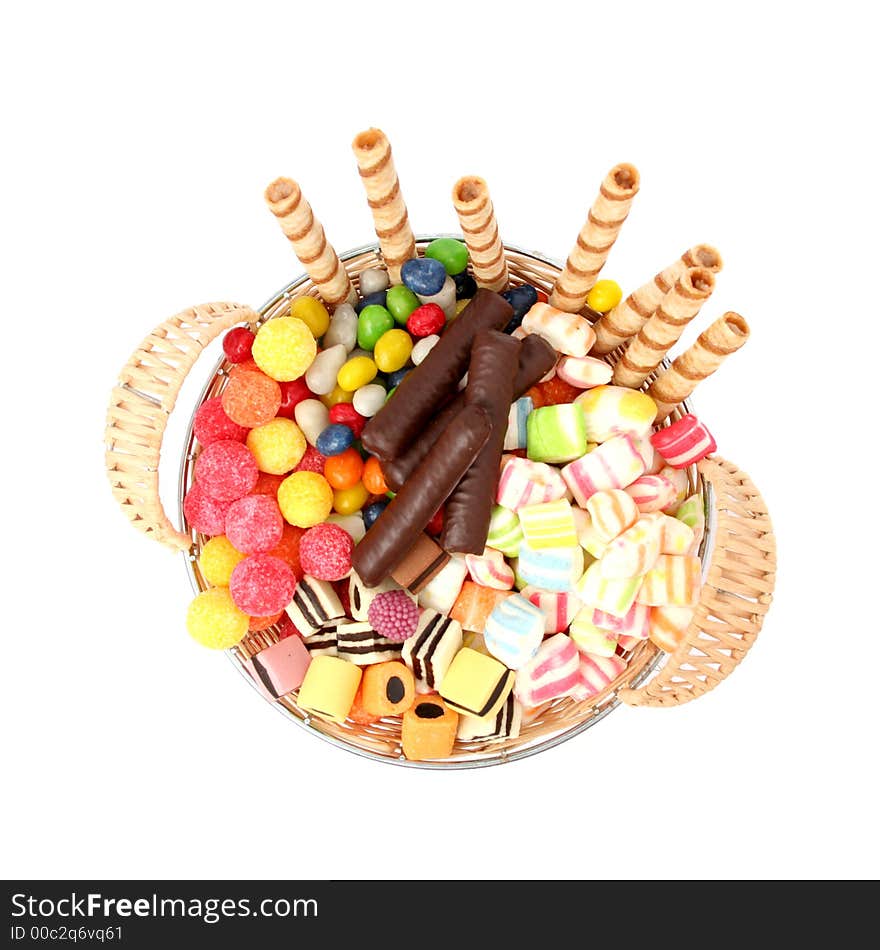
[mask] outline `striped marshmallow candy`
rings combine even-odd
[[[601,628],[594,623],[593,619],[594,609],[589,607],[584,607],[572,620],[569,631],[569,635],[580,652],[605,657],[614,655],[617,647],[618,639],[617,634],[610,630]]]
[[[682,521],[664,514],[661,521],[662,527],[660,554],[685,555],[690,553],[694,543],[694,531]]]
[[[516,567],[518,578],[528,585],[551,591],[564,592],[573,590],[578,579],[582,575],[584,567],[584,555],[581,546],[557,548],[534,549],[524,542],[521,546]]]
[[[641,513],[649,513],[662,510],[674,501],[676,496],[676,487],[670,480],[661,475],[642,475],[630,485],[626,487],[625,491],[632,499]]]
[[[523,540],[523,534],[519,519],[515,512],[501,505],[494,505],[491,512],[487,541],[487,545],[511,557],[517,557]]]
[[[583,605],[575,593],[570,591],[564,592],[543,590],[527,584],[520,593],[541,610],[545,621],[545,634],[551,634],[567,630],[577,614],[582,610]]]
[[[658,514],[642,515],[638,521],[609,544],[598,563],[601,575],[610,579],[638,578],[647,573],[654,565],[659,555],[662,538],[662,516]]]
[[[667,479],[672,483],[675,489],[675,495],[670,504],[663,509],[666,514],[673,514],[686,498],[690,489],[687,473],[684,469],[677,469],[670,466],[665,466],[658,474]]]
[[[520,594],[514,594],[496,605],[487,619],[483,635],[486,646],[490,654],[510,668],[516,670],[525,665],[538,651],[544,636],[544,617],[539,609]]]
[[[688,553],[694,555],[698,552],[700,543],[705,532],[705,510],[704,503],[701,497],[695,494],[686,499],[675,512],[675,518],[690,526],[694,533],[694,540],[692,548]]]
[[[588,441],[593,442],[604,442],[616,435],[628,434],[636,438],[647,436],[650,432],[656,413],[656,405],[652,399],[642,392],[624,387],[601,385],[576,396],[575,403],[581,407],[585,417]]]
[[[503,446],[503,450],[520,449],[527,448],[527,418],[534,408],[533,400],[529,396],[518,398],[511,406],[508,417],[508,425]]]
[[[644,640],[637,638],[623,635],[618,637],[618,646],[620,650],[627,651],[631,650],[643,643],[644,643]]]
[[[694,607],[655,606],[650,608],[650,618],[649,625],[651,642],[666,652],[673,652],[682,641],[693,618],[695,611]]]
[[[597,695],[612,683],[626,669],[626,661],[618,656],[605,657],[581,654],[579,665],[576,685],[568,693],[574,701],[582,701]]]
[[[612,438],[600,445],[593,451],[570,463],[561,470],[562,477],[572,493],[578,505],[584,508],[589,498],[598,491],[624,488],[637,479],[644,471],[644,461],[636,450],[630,437],[624,434]]]
[[[583,509],[575,507],[572,509],[579,545],[594,559],[601,558],[607,546],[607,542],[600,539],[599,535],[592,524],[592,520],[588,512]]]
[[[563,633],[558,633],[543,642],[534,657],[518,670],[514,686],[514,696],[527,707],[533,707],[567,694],[576,686],[578,681],[579,653],[573,641]]]
[[[559,310],[546,303],[539,301],[527,312],[522,322],[522,327],[526,334],[537,334],[549,342],[556,350],[565,355],[577,357],[585,357],[595,342],[596,336],[590,323],[584,317]]]
[[[691,556],[660,555],[653,568],[646,573],[637,594],[639,602],[652,606],[664,606],[693,607],[699,602],[701,587],[701,563],[699,558]]]
[[[605,578],[601,571],[601,561],[597,561],[588,568],[576,586],[578,596],[586,605],[621,618],[625,617],[632,606],[641,585],[641,577],[619,578]]]
[[[597,609],[593,613],[593,621],[598,627],[612,632],[619,636],[631,637],[640,640],[646,639],[649,635],[650,608],[636,601],[624,617],[619,617]]]
[[[487,547],[481,555],[467,554],[463,557],[472,581],[485,587],[501,590],[509,590],[513,588],[514,582],[514,572],[506,562],[503,555],[500,551]]]
[[[548,464],[512,456],[504,463],[501,472],[496,499],[497,503],[515,511],[527,505],[553,501],[564,497],[566,490],[566,484],[559,472]]]
[[[610,383],[613,372],[612,367],[603,360],[588,356],[582,357],[564,356],[559,361],[556,367],[557,375],[566,382],[578,388],[586,389]]]
[[[672,468],[684,468],[697,462],[716,450],[717,446],[710,432],[698,418],[692,414],[686,414],[668,426],[657,431],[651,436],[651,443]]]
[[[598,492],[591,496],[586,503],[586,510],[590,517],[592,529],[601,543],[606,544],[612,540],[636,522],[639,516],[639,511],[636,503],[630,495],[629,490],[611,489],[612,490]]]
[[[632,440],[637,451],[645,462],[645,475],[654,475],[659,474],[666,464],[663,459],[652,445],[649,436],[646,435]]]
[[[521,507],[518,513],[526,544],[533,549],[577,547],[578,543],[572,507],[564,498],[555,501]]]

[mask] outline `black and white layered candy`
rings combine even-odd
[[[438,688],[455,655],[462,646],[462,628],[460,623],[432,609],[426,609],[421,612],[416,632],[403,643],[402,660],[413,672],[416,679],[416,690],[421,693],[428,693]]]
[[[344,618],[345,613],[339,598],[330,583],[306,575],[297,584],[292,601],[286,609],[291,620],[304,637],[310,636],[322,628],[330,625]]]
[[[495,715],[481,718],[469,715],[460,715],[457,734],[457,738],[464,741],[477,741],[496,742],[510,738],[515,739],[520,735],[522,720],[522,705],[511,692]]]
[[[360,666],[364,666],[400,658],[403,644],[380,636],[366,621],[340,624],[336,629],[338,656]]]

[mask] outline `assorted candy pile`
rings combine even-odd
[[[384,717],[402,717],[402,753],[415,760],[449,757],[457,740],[489,743],[513,737],[553,699],[589,700],[622,675],[630,650],[649,637],[662,650],[673,651],[687,629],[700,595],[701,567],[697,552],[704,529],[703,500],[690,492],[686,468],[716,448],[705,426],[689,414],[653,432],[660,413],[651,395],[612,383],[612,365],[590,353],[597,339],[590,319],[555,308],[537,288],[525,284],[497,293],[478,286],[468,271],[469,249],[454,239],[439,239],[400,266],[400,284],[379,268],[360,273],[358,294],[329,311],[315,296],[298,297],[284,316],[227,333],[223,347],[231,366],[224,390],[197,409],[193,430],[200,447],[183,510],[189,526],[205,536],[197,566],[208,588],[192,601],[186,622],[191,635],[206,646],[229,649],[251,633],[274,627],[278,640],[244,661],[258,688],[272,702],[293,692],[300,709],[325,720],[368,724]],[[621,291],[611,280],[595,282],[586,299],[596,320],[620,304]]]

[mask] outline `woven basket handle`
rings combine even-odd
[[[631,706],[676,706],[696,698],[711,690],[730,674],[744,657],[757,637],[772,599],[775,582],[776,559],[775,540],[766,504],[750,478],[732,463],[716,456],[699,462],[700,474],[714,487],[717,528],[708,574],[694,618],[682,642],[658,673],[644,685],[636,689],[624,688],[619,691],[619,698]]]
[[[146,337],[124,366],[111,396],[105,429],[106,467],[114,496],[126,515],[138,529],[173,550],[188,550],[192,543],[190,536],[176,529],[164,511],[159,494],[158,470],[161,446],[168,419],[188,373],[205,347],[233,325],[258,321],[259,315],[247,306],[230,303],[209,303],[190,308],[163,322]]]

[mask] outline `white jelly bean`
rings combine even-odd
[[[418,340],[415,344],[411,353],[411,359],[414,365],[420,365],[440,339],[439,335],[434,334]]]
[[[328,328],[323,339],[324,347],[330,347],[339,344],[345,346],[346,351],[350,352],[356,345],[358,319],[353,307],[346,302],[336,307]]]
[[[358,513],[350,515],[341,515],[333,513],[326,518],[326,522],[336,524],[350,535],[356,545],[365,536],[366,530],[362,515]]]
[[[388,288],[390,283],[387,271],[376,268],[371,268],[363,271],[360,275],[359,282],[360,292],[361,296],[367,296],[371,294],[379,292]]]
[[[443,310],[447,320],[451,320],[455,317],[456,305],[456,288],[454,280],[448,274],[441,290],[437,294],[431,295],[416,295],[422,304],[431,303],[435,303]]]
[[[335,388],[338,372],[348,358],[347,348],[341,343],[329,347],[316,355],[311,365],[305,372],[305,381],[309,389],[317,395],[327,395]]]
[[[360,415],[369,418],[375,415],[384,405],[386,397],[386,391],[382,385],[371,383],[360,387],[353,395],[353,407]]]
[[[315,446],[318,437],[329,424],[329,410],[323,403],[316,399],[306,399],[297,404],[294,410],[295,420],[310,445]]]

